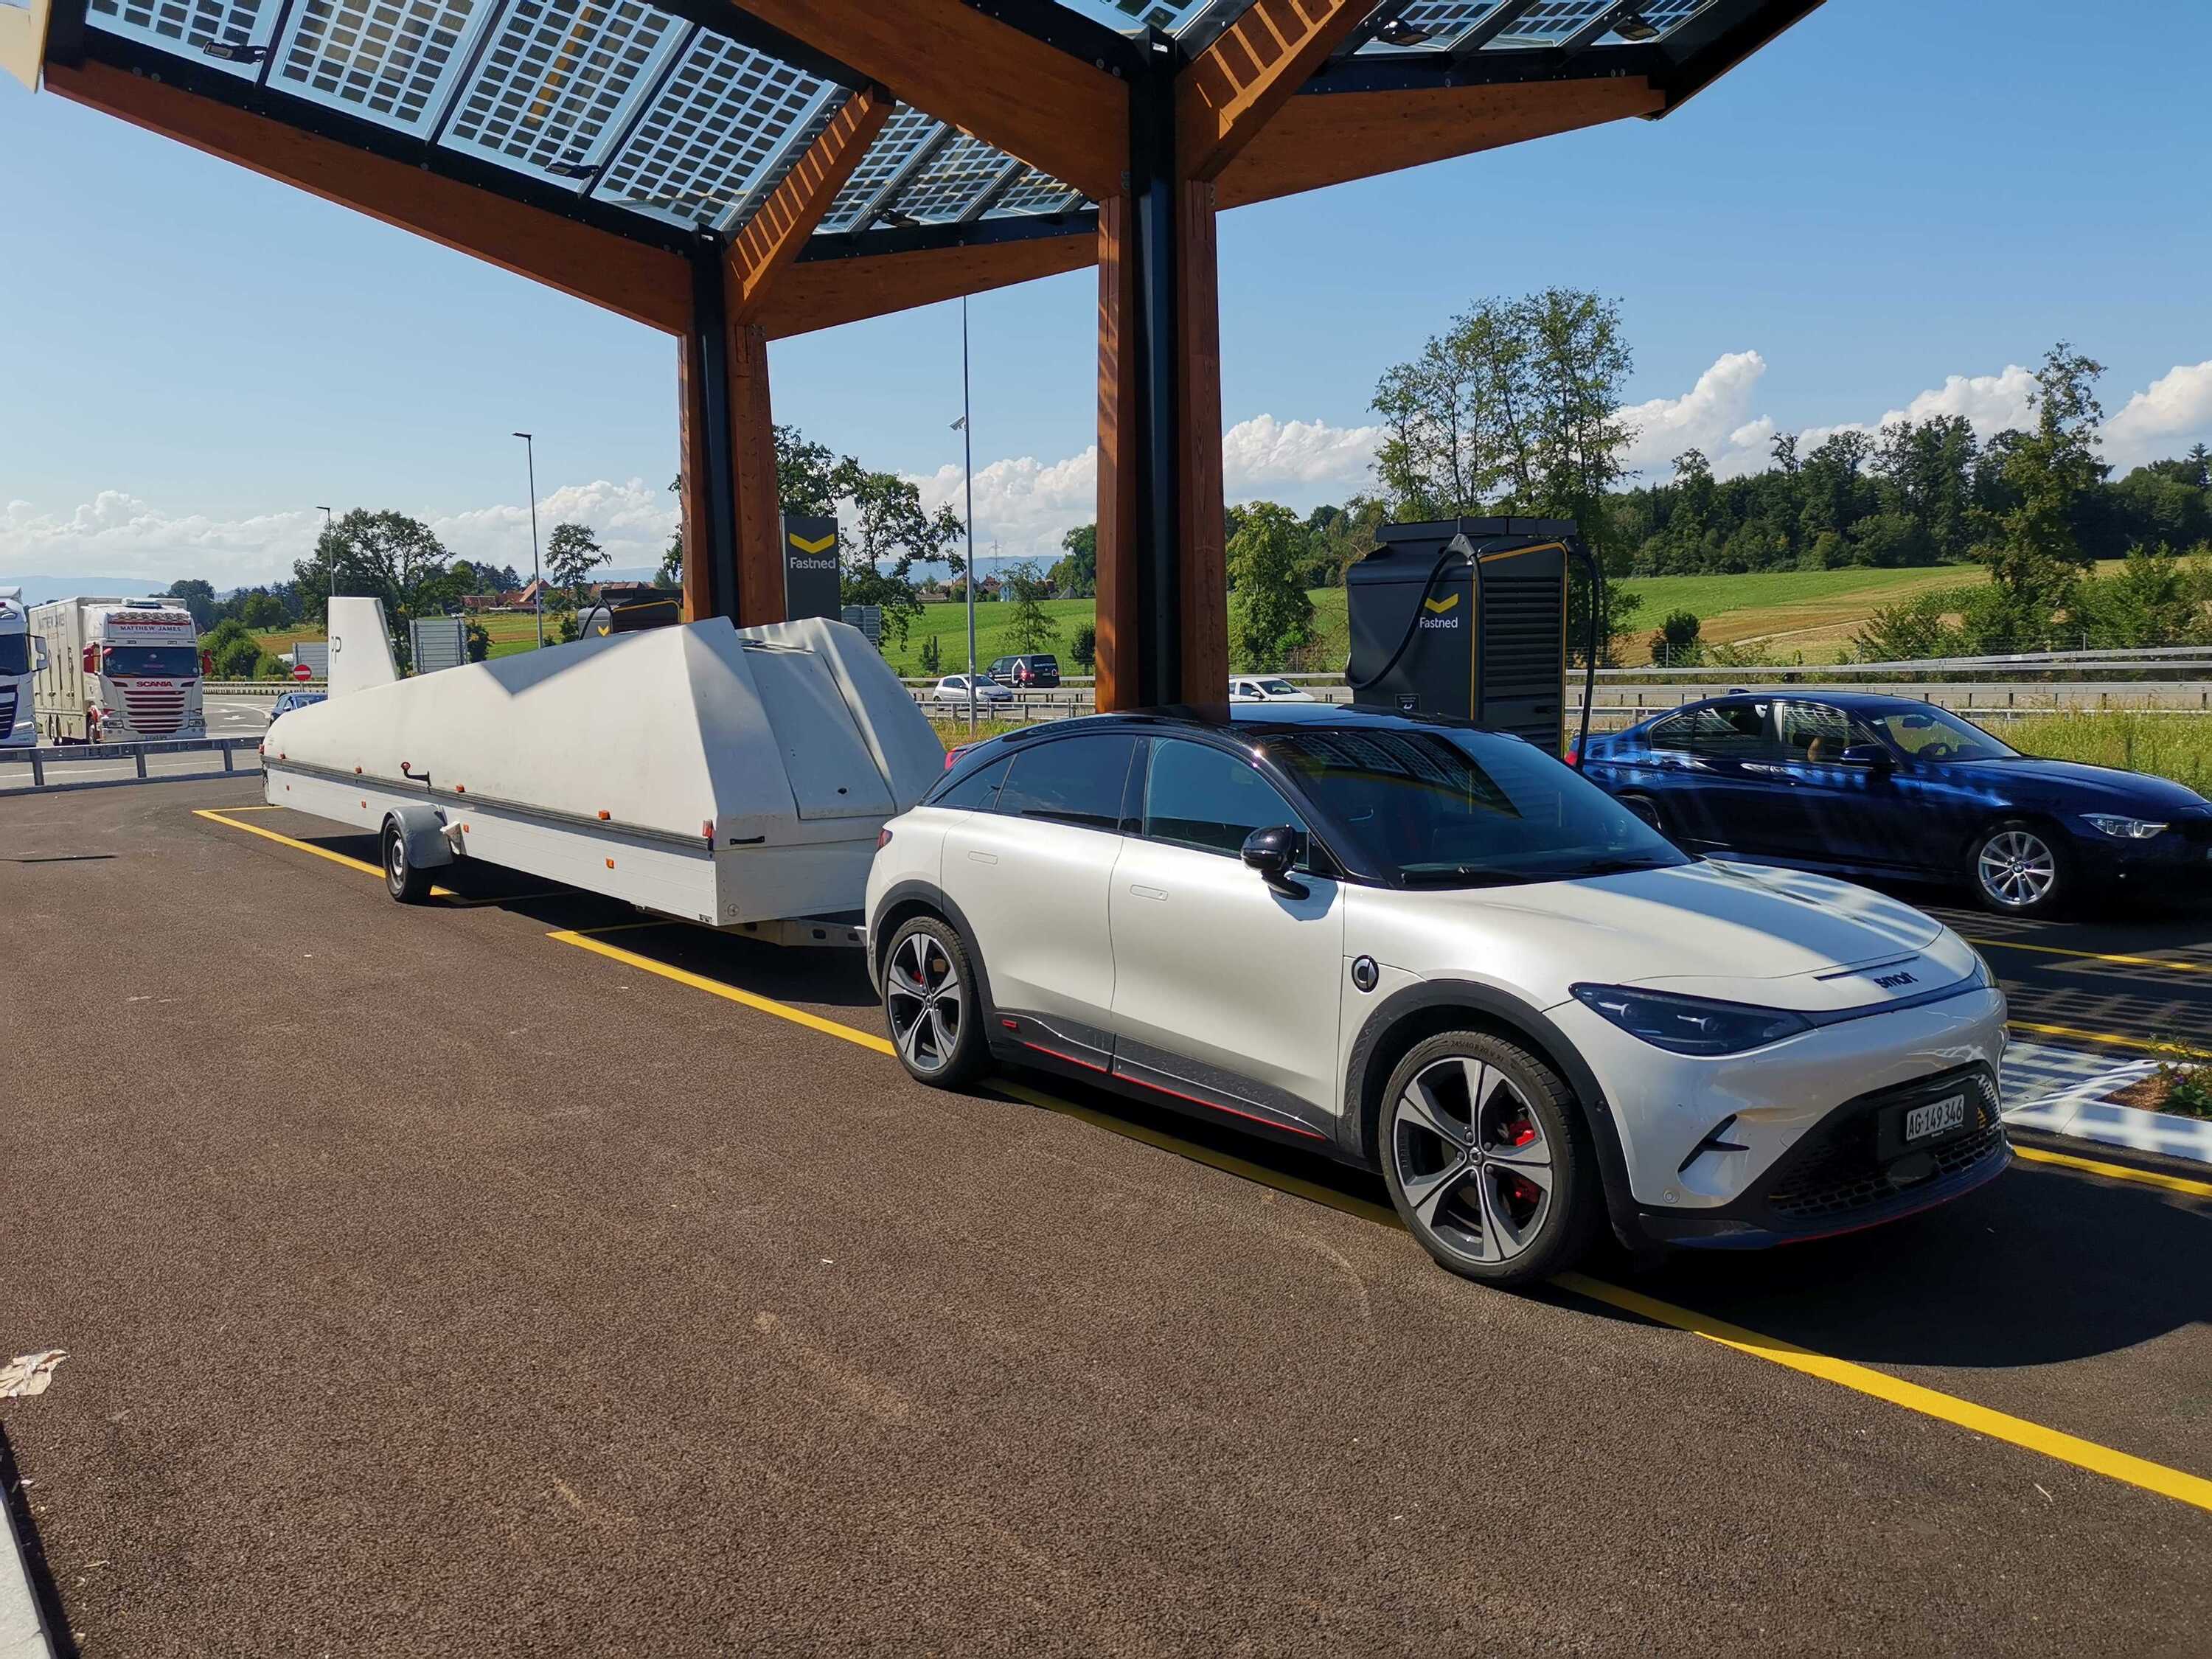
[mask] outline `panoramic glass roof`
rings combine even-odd
[[[306,126],[320,110],[439,153],[490,164],[640,227],[727,234],[743,225],[854,92],[827,63],[793,64],[695,20],[736,16],[694,2],[668,11],[637,0],[88,0],[87,25],[132,53],[191,64],[204,89]],[[900,106],[822,223],[820,234],[1030,219],[1042,229],[1085,204],[1080,192],[923,112]],[[1477,54],[1609,52],[1662,39],[1719,0],[1382,0],[1338,55],[1365,65]],[[1249,0],[1058,0],[1066,11],[1128,34],[1159,28],[1197,51],[1233,22]]]

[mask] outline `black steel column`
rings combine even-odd
[[[1180,586],[1182,419],[1178,379],[1181,307],[1178,281],[1175,94],[1181,53],[1170,37],[1155,28],[1148,34],[1144,69],[1131,79],[1130,218],[1133,243],[1135,349],[1127,357],[1139,379],[1133,400],[1136,410],[1134,552],[1138,601],[1137,706],[1152,707],[1181,700]]]
[[[694,357],[688,368],[696,378],[704,427],[704,488],[700,495],[706,516],[704,545],[696,552],[687,545],[685,557],[703,556],[713,615],[738,618],[738,606],[737,559],[737,500],[731,398],[729,325],[724,283],[724,256],[719,246],[708,243],[693,254],[694,325],[686,344]]]

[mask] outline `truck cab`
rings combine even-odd
[[[39,643],[32,637],[20,587],[0,588],[0,747],[31,747],[37,742],[38,726],[33,709],[33,672],[40,656]]]
[[[46,643],[46,663],[38,679],[38,721],[56,741],[122,742],[204,735],[204,662],[190,612],[171,601],[161,599],[94,599],[80,598],[36,607],[32,613],[32,631]]]

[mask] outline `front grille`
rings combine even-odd
[[[2188,843],[2193,845],[2212,845],[2212,815],[2186,818],[2177,823],[2174,827]]]
[[[13,727],[16,714],[17,692],[11,687],[4,690],[0,690],[0,736],[5,736]]]
[[[1917,1187],[1956,1175],[1980,1162],[2004,1143],[1998,1091],[1988,1071],[1975,1066],[1865,1097],[1834,1115],[1785,1157],[1765,1195],[1766,1205],[1778,1216],[1798,1223],[1840,1218],[1887,1201]],[[1875,1115],[1895,1105],[1938,1099],[1964,1085],[1976,1121],[1972,1133],[1931,1150],[1934,1170],[1908,1181],[1896,1180],[1877,1159]]]

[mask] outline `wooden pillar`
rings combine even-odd
[[[1184,179],[1177,185],[1179,219],[1176,245],[1179,359],[1176,380],[1181,409],[1180,689],[1180,701],[1226,716],[1229,678],[1224,532],[1225,523],[1215,185]]]
[[[743,323],[730,329],[731,417],[736,500],[737,617],[744,626],[787,619],[784,557],[765,329],[758,323]]]
[[[1142,706],[1139,659],[1142,644],[1137,579],[1137,376],[1127,360],[1133,349],[1134,243],[1132,203],[1127,195],[1115,195],[1100,203],[1098,224],[1099,332],[1096,641],[1096,705],[1103,712]]]
[[[703,253],[694,259],[692,319],[683,337],[679,365],[681,413],[684,615],[687,623],[737,614],[735,477],[731,429],[731,354],[721,263],[719,254]]]

